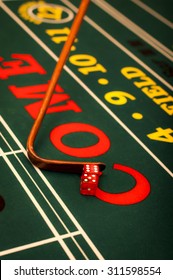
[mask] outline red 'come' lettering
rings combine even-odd
[[[82,110],[73,100],[69,100],[70,98],[71,97],[67,94],[61,92],[65,91],[58,85],[56,85],[55,90],[54,88],[55,92],[53,95],[48,108],[45,114],[56,113],[71,110],[75,112],[81,112]],[[45,95],[45,93],[48,87],[48,84],[40,84],[36,85],[20,87],[16,87],[15,85],[12,85],[8,87],[12,93],[17,97],[15,98],[26,99],[43,99]],[[27,111],[32,118],[36,119],[37,116],[42,104],[42,100],[30,104],[25,106],[26,111]],[[58,94],[55,93],[57,92]]]
[[[50,138],[51,141],[56,148],[62,152],[71,156],[82,158],[82,157],[87,158],[89,158],[99,156],[105,153],[109,150],[110,146],[110,141],[106,134],[96,127],[89,124],[79,123],[67,123],[56,127],[51,131]],[[77,132],[89,133],[93,134],[98,137],[98,142],[95,144],[91,146],[85,147],[71,147],[66,145],[62,142],[62,138],[66,135],[73,133],[79,133]]]
[[[10,76],[14,76],[18,75],[27,74],[33,73],[46,74],[46,72],[38,62],[29,54],[12,54],[11,57],[15,60],[9,61],[3,61],[3,59],[4,58],[0,57],[0,61],[3,67],[0,67],[0,78],[2,79],[6,79]]]
[[[48,108],[46,112],[46,114],[61,112],[69,110],[71,110],[75,112],[80,112],[82,111],[80,107],[72,100],[66,100],[70,98],[71,97],[67,94],[63,94],[59,95],[53,95]],[[25,108],[30,115],[35,119],[37,116],[42,104],[42,101],[39,101],[32,104],[25,106]],[[59,105],[60,101],[61,103],[62,101],[66,101],[65,104]],[[59,104],[55,106],[51,106],[54,105],[57,104]]]
[[[96,189],[96,193],[95,196],[101,200],[105,201],[106,202],[118,205],[129,205],[138,203],[145,199],[149,194],[150,192],[150,185],[147,179],[141,173],[134,169],[133,168],[118,164],[114,164],[113,168],[127,173],[134,177],[135,181],[136,179],[136,184],[133,188],[126,192],[118,193],[109,193],[104,191],[99,188]]]
[[[36,85],[32,85],[28,86],[18,87],[15,85],[9,85],[8,87],[9,89],[13,94],[16,98],[23,99],[43,99],[48,88],[48,84],[38,84]],[[57,84],[55,87],[54,91],[58,93],[62,93],[64,92],[63,88],[59,85]]]

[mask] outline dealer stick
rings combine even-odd
[[[88,7],[91,0],[82,0],[80,4],[79,8],[72,25],[70,33],[66,41],[60,54],[60,56],[53,73],[46,93],[40,110],[32,128],[28,137],[27,144],[27,148],[28,156],[32,163],[38,167],[43,169],[47,169],[57,171],[64,172],[81,173],[83,169],[83,166],[91,163],[85,162],[62,161],[46,159],[41,157],[35,152],[34,147],[34,142],[35,140],[49,105],[56,85],[59,79],[61,73],[74,41]],[[100,170],[102,170],[105,168],[105,164],[100,162],[90,164],[95,164],[99,166]]]

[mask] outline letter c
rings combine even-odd
[[[141,173],[134,169],[120,164],[114,164],[113,168],[127,173],[134,177],[136,181],[136,183],[134,187],[130,190],[126,192],[118,193],[109,193],[104,191],[99,188],[96,189],[96,193],[95,196],[99,199],[106,202],[113,204],[120,205],[129,205],[138,203],[145,199],[149,194],[150,192],[150,185],[147,179]]]

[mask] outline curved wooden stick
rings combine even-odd
[[[66,42],[60,54],[60,56],[53,73],[46,93],[40,110],[32,128],[28,137],[27,144],[27,150],[28,156],[31,162],[38,167],[42,169],[46,169],[55,171],[64,172],[81,173],[85,164],[89,164],[91,163],[85,162],[81,162],[63,161],[46,159],[38,156],[34,149],[34,142],[38,133],[39,129],[41,125],[51,100],[52,95],[61,73],[64,66],[67,58],[71,49],[71,47],[75,39],[89,4],[91,0],[82,0],[75,18],[72,25],[70,33]],[[93,162],[92,164],[97,164],[102,171],[105,167],[105,164],[100,162]]]

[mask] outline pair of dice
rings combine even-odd
[[[83,168],[83,172],[81,178],[80,189],[80,193],[83,195],[93,195],[94,197],[99,182],[99,178],[102,173],[99,169],[99,166],[95,164],[85,164]]]

